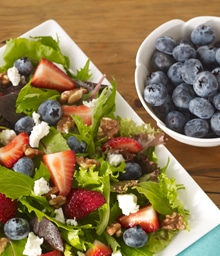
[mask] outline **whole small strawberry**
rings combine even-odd
[[[92,190],[81,188],[73,188],[68,195],[66,203],[64,207],[64,212],[66,217],[72,219],[76,218],[76,220],[78,220],[88,215],[99,208],[100,207],[106,202],[105,197],[100,192]]]
[[[10,219],[14,217],[16,217],[17,211],[17,202],[16,200],[12,201],[11,199],[6,197],[4,194],[0,193],[0,222],[5,223]]]

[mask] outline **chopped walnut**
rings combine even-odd
[[[174,211],[171,215],[167,215],[166,214],[165,219],[162,220],[161,224],[161,228],[169,230],[184,230],[186,226],[186,225],[183,220],[183,217],[179,214],[175,212]]]
[[[107,137],[109,139],[115,136],[119,131],[119,122],[116,120],[109,118],[102,118],[100,124],[97,136],[99,137],[97,138],[102,138]]]
[[[52,195],[58,195],[59,191],[57,187],[52,187],[48,193],[44,194],[44,195],[48,201],[52,199]]]
[[[94,165],[98,166],[99,164],[99,162],[95,159],[84,158],[83,156],[79,156],[81,157],[76,157],[76,161],[82,168],[87,169]]]
[[[3,71],[5,72],[0,73],[0,84],[2,85],[6,85],[10,83],[9,76],[8,78],[7,71]]]
[[[66,197],[60,195],[56,196],[56,197],[49,200],[49,204],[55,208],[56,209],[60,208],[62,206],[66,203]]]
[[[109,225],[106,229],[106,232],[111,236],[116,235],[116,237],[120,237],[122,233],[121,226],[121,224],[116,222],[117,223],[113,223]]]
[[[1,238],[0,239],[0,254],[3,253],[7,246],[9,240],[7,239],[9,238],[3,237]]]
[[[72,127],[73,128],[75,125],[74,120],[70,117],[62,117],[57,124],[57,130],[64,134],[64,133],[68,133]]]
[[[82,98],[83,94],[87,92],[87,90],[85,88],[81,87],[79,88],[75,88],[71,90],[67,90],[61,93],[60,100],[61,103],[65,103],[72,104],[76,102]]]
[[[33,148],[28,145],[25,145],[25,148],[24,153],[26,157],[33,158],[37,156],[39,156],[43,155],[43,151],[39,150],[40,149]]]

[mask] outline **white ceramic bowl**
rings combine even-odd
[[[158,127],[171,137],[176,140],[183,143],[194,146],[205,147],[211,147],[220,145],[220,138],[196,138],[187,136],[176,132],[166,127],[166,126],[153,112],[151,108],[145,101],[143,95],[144,90],[145,86],[145,81],[147,76],[151,71],[150,59],[152,54],[155,49],[155,41],[157,37],[162,36],[170,36],[177,40],[182,39],[188,37],[193,29],[194,28],[201,24],[209,24],[218,31],[220,27],[220,18],[211,16],[199,16],[201,17],[196,17],[186,22],[182,20],[177,19],[171,20],[163,24],[157,28],[151,33],[147,36],[140,46],[137,53],[136,58],[135,83],[136,88],[138,96],[142,104],[148,113],[156,122]],[[220,40],[220,31],[215,40]]]

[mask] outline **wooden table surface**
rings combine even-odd
[[[136,53],[139,46],[145,37],[158,26],[171,19],[179,18],[186,21],[191,18],[204,15],[215,16],[220,15],[220,9],[219,0],[199,0],[195,1],[187,0],[182,1],[178,0],[113,0],[109,1],[93,0],[39,0],[35,1],[23,0],[16,1],[12,0],[1,0],[0,5],[0,41],[10,38],[16,37],[36,26],[48,19],[55,19],[71,37],[102,72],[106,74],[109,78],[114,77],[117,81],[119,92],[134,109],[141,118],[147,123],[155,124],[151,117],[146,113],[139,100],[136,93],[134,81],[135,59]],[[169,138],[166,146],[175,157],[192,176],[201,187],[215,203],[220,208],[220,147],[206,148],[201,148],[185,145]]]

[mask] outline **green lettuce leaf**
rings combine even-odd
[[[34,183],[34,179],[33,179],[28,176],[21,173],[15,172],[0,165],[0,192],[4,194],[14,200],[14,199],[18,199],[22,197],[23,196],[29,196],[33,188]]]

